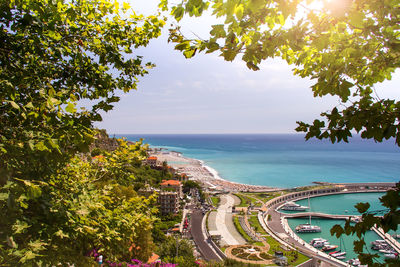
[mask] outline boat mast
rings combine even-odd
[[[310,215],[309,216],[309,223],[311,226],[311,212],[310,199],[310,195],[308,195],[308,203]]]

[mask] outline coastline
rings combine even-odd
[[[162,162],[166,161],[170,166],[179,172],[187,174],[190,180],[198,181],[205,187],[210,190],[236,192],[261,192],[274,191],[280,188],[266,186],[243,184],[230,181],[223,178],[219,175],[218,171],[211,167],[206,165],[204,161],[192,158],[185,157],[181,152],[171,151],[164,149],[155,149],[148,154],[157,157],[158,161]]]

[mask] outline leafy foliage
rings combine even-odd
[[[196,260],[193,254],[193,247],[188,240],[184,239],[180,239],[169,236],[160,246],[158,249],[159,254],[161,259],[166,262],[176,263],[180,266],[186,267],[196,266],[195,261]]]
[[[128,168],[145,154],[145,149],[140,142],[129,146],[123,141],[115,152],[101,152],[95,160],[87,161],[85,156],[76,152],[87,152],[94,138],[93,122],[101,120],[100,112],[108,112],[119,99],[117,93],[136,89],[138,78],[146,74],[153,65],[142,61],[141,56],[132,56],[134,49],[147,45],[150,40],[160,35],[164,21],[154,16],[144,17],[129,11],[129,5],[119,6],[118,2],[87,0],[56,1],[50,0],[12,0],[0,2],[0,208],[2,216],[0,220],[0,266],[27,266],[35,264],[54,265],[70,263],[79,266],[89,265],[89,258],[84,256],[87,251],[96,247],[110,260],[130,260],[130,256],[146,260],[152,248],[151,227],[154,211],[151,207],[156,199],[139,197],[132,187],[136,177]],[[78,109],[81,101],[85,101],[86,108]]]
[[[239,54],[249,69],[258,70],[261,62],[269,58],[279,57],[294,65],[293,73],[302,77],[307,77],[315,81],[312,87],[315,97],[329,95],[338,96],[341,104],[330,111],[321,113],[323,120],[316,120],[311,124],[300,122],[297,131],[307,132],[306,138],[316,137],[320,139],[329,138],[332,142],[347,141],[353,131],[360,133],[362,137],[379,141],[393,137],[400,146],[400,102],[389,99],[380,99],[374,92],[374,85],[390,79],[393,72],[399,67],[400,61],[399,23],[400,17],[398,1],[364,0],[346,0],[324,1],[324,6],[319,9],[308,5],[314,1],[304,0],[283,1],[279,0],[185,0],[171,8],[171,13],[179,23],[183,16],[198,16],[210,8],[213,16],[223,19],[223,23],[211,26],[209,38],[205,40],[184,38],[179,30],[179,26],[170,30],[170,41],[176,43],[175,49],[179,50],[188,58],[200,52],[210,53],[217,52],[227,61],[233,61]],[[164,10],[168,9],[167,1],[161,1],[160,5]]]
[[[381,264],[373,260],[379,256],[376,254],[369,254],[364,252],[364,248],[366,245],[364,238],[364,234],[373,227],[382,228],[385,233],[391,230],[396,231],[400,224],[400,183],[397,183],[395,189],[387,191],[385,195],[380,198],[382,205],[388,209],[380,211],[369,211],[370,205],[369,203],[358,203],[355,207],[362,215],[362,221],[354,224],[350,220],[347,220],[344,226],[336,225],[331,229],[331,234],[339,238],[342,234],[351,235],[357,234],[358,240],[354,241],[354,251],[359,254],[359,258],[362,264],[368,264],[368,266],[398,266],[400,261],[387,259],[385,264]]]
[[[120,13],[118,2],[83,0],[63,1],[41,0],[37,1],[19,0],[1,1],[0,8],[0,69],[0,158],[1,184],[3,184],[11,177],[38,179],[59,168],[61,163],[77,151],[85,151],[93,140],[92,122],[101,120],[100,112],[109,111],[120,98],[115,94],[120,90],[126,92],[136,88],[138,77],[145,75],[152,64],[143,62],[140,56],[132,57],[133,49],[147,45],[150,39],[158,37],[164,22],[153,16],[147,17],[128,13],[125,9]],[[77,104],[83,100],[89,100],[92,105],[90,109],[77,110]]]
[[[131,258],[146,260],[151,254],[153,248],[151,235],[152,225],[156,212],[156,195],[145,198],[137,195],[132,186],[134,178],[125,166],[129,164],[130,160],[140,157],[144,150],[140,143],[128,146],[125,141],[121,141],[118,149],[101,157],[86,161],[79,157],[72,158],[67,167],[60,170],[47,181],[33,181],[17,180],[17,182],[9,182],[0,190],[3,197],[0,202],[0,209],[4,215],[0,219],[2,227],[2,239],[8,241],[1,253],[4,260],[1,264],[14,266],[20,263],[26,264],[39,261],[45,264],[56,264],[62,262],[67,262],[79,265],[87,264],[86,253],[95,247],[106,256],[108,260],[115,261],[121,260],[129,262]]]

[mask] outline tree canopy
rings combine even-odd
[[[3,185],[9,177],[39,179],[62,162],[64,157],[69,157],[77,151],[84,151],[93,140],[93,122],[101,120],[100,112],[109,111],[119,99],[117,91],[126,92],[132,89],[136,89],[138,77],[145,75],[152,64],[143,62],[141,56],[135,54],[135,49],[148,44],[149,40],[160,35],[164,21],[155,16],[145,17],[128,11],[129,5],[118,6],[118,2],[89,0],[58,1],[48,0],[31,1],[27,0],[1,1],[0,8],[0,64],[1,68],[0,77],[0,165],[1,181]],[[77,110],[77,104],[85,99],[88,103],[87,109]]]
[[[0,197],[0,262],[2,266],[56,265],[69,263],[85,267],[91,259],[85,256],[86,252],[96,248],[108,260],[130,261],[131,257],[146,261],[152,250],[151,227],[153,220],[155,197],[144,198],[137,195],[132,186],[136,179],[131,167],[143,158],[146,149],[140,142],[132,145],[121,141],[117,150],[103,154],[93,160],[81,152],[88,152],[96,132],[92,123],[101,120],[101,112],[108,112],[119,99],[118,93],[136,89],[138,78],[146,74],[153,64],[143,62],[142,57],[136,53],[136,49],[147,45],[151,39],[159,36],[165,23],[161,17],[153,16],[145,17],[132,11],[128,4],[119,5],[118,1],[100,0],[10,0],[0,2]],[[79,109],[83,100],[85,108]]]
[[[184,0],[179,4],[169,7],[167,0],[162,0],[160,5],[165,11],[169,9],[178,22],[185,16],[200,16],[208,9],[212,15],[221,19],[223,23],[212,26],[209,39],[188,39],[180,33],[180,25],[170,30],[170,41],[176,43],[175,49],[182,51],[185,57],[189,58],[200,52],[210,53],[217,52],[227,61],[233,61],[239,54],[249,69],[258,70],[261,62],[269,58],[280,57],[293,67],[293,74],[313,80],[312,90],[315,97],[330,95],[338,96],[341,104],[329,111],[321,113],[322,119],[317,119],[311,124],[299,121],[297,131],[307,132],[306,138],[330,138],[331,142],[347,141],[353,132],[360,133],[363,138],[373,139],[380,142],[384,139],[395,138],[396,145],[400,145],[400,102],[393,99],[380,99],[374,88],[375,84],[389,79],[400,64],[400,3],[396,0],[333,0],[329,1],[293,0]]]

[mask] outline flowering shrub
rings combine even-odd
[[[131,263],[125,263],[127,262],[120,263],[112,262],[108,260],[104,262],[109,266],[112,267],[128,266],[126,267],[177,267],[178,265],[179,264],[165,263],[159,262],[147,263],[143,263],[142,261],[135,259],[131,259]],[[98,252],[98,248],[97,250],[96,248],[86,254],[86,256],[91,257],[93,257],[96,262],[98,262],[98,258],[100,255]]]

